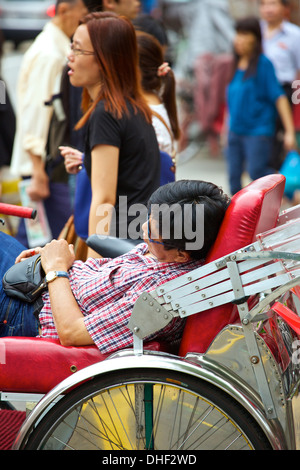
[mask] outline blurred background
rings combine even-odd
[[[182,134],[177,162],[177,178],[195,178],[212,180],[228,191],[227,174],[223,155],[222,134],[224,111],[224,95],[228,70],[228,58],[232,52],[232,43],[235,19],[249,15],[258,14],[259,0],[142,0],[141,9],[142,13],[147,13],[162,21],[167,32],[169,43],[167,58],[172,65],[177,82],[178,105]],[[53,0],[0,0],[0,30],[2,41],[1,77],[5,82],[13,107],[15,107],[17,78],[22,56],[36,35],[40,32],[44,25],[54,13]],[[300,25],[300,0],[292,0],[288,15],[291,21]]]

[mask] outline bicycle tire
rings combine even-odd
[[[179,451],[228,449],[233,450],[266,450],[271,448],[266,436],[250,414],[231,397],[215,386],[189,375],[157,369],[142,370],[134,369],[118,373],[114,372],[93,379],[83,384],[69,393],[52,407],[31,433],[24,448],[31,450],[59,450],[66,449],[84,450],[166,450]]]

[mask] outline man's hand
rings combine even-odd
[[[41,258],[42,266],[46,274],[50,271],[55,270],[60,270],[67,271],[72,265],[75,259],[74,249],[73,245],[69,245],[66,240],[60,239],[62,240],[54,240],[47,244],[45,246],[41,251]]]
[[[295,132],[285,132],[284,137],[284,147],[286,151],[288,151],[295,150],[297,147],[297,143],[296,139]]]
[[[27,191],[28,195],[32,201],[38,201],[43,200],[49,197],[50,195],[49,183],[49,179],[47,175],[46,175],[40,174],[42,175],[33,175],[31,179],[31,183],[28,188]]]
[[[42,247],[35,247],[34,249],[30,249],[24,250],[19,254],[15,261],[15,263],[18,263],[33,256],[41,253],[42,249]]]

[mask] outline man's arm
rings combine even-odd
[[[48,283],[48,288],[50,299],[52,313],[55,325],[61,344],[65,346],[81,346],[94,344],[84,324],[84,317],[71,290],[69,279],[57,277],[54,281]],[[69,246],[65,240],[54,240],[44,247],[41,252],[41,259],[43,268],[46,274],[50,271],[67,271],[72,265],[75,258],[74,254],[73,245]]]
[[[46,106],[45,102],[49,100],[55,91],[61,75],[63,64],[55,58],[44,56],[35,61],[30,72],[30,77],[28,80],[30,85],[24,92],[22,111],[22,125],[24,129],[24,139],[23,143],[24,149],[27,151],[32,163],[32,181],[29,190],[29,194],[32,200],[39,200],[47,198],[50,194],[49,189],[49,180],[45,170],[45,152],[50,123],[53,110],[51,106]]]
[[[60,277],[56,279],[48,284],[49,295],[50,295],[51,308],[55,325],[61,344],[65,346],[82,346],[94,344],[92,339],[87,330],[84,323],[84,317],[81,312],[71,290],[69,279]]]

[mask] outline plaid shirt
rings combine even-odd
[[[102,353],[110,353],[121,348],[127,347],[133,343],[133,335],[127,326],[134,304],[142,292],[153,290],[165,282],[198,267],[200,262],[191,261],[186,263],[162,263],[151,257],[144,256],[147,250],[147,245],[142,243],[128,253],[115,259],[94,259],[90,258],[84,263],[76,260],[69,271],[69,278],[71,289],[84,317],[85,326],[94,342]],[[49,293],[45,292],[43,296],[44,305],[39,317],[42,330],[42,337],[58,338],[52,315]],[[177,316],[167,327],[151,336],[151,339],[160,339],[174,341],[180,337],[185,321]]]

